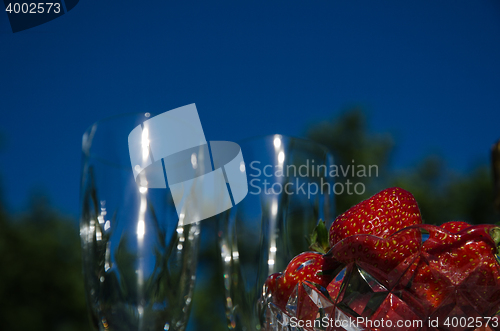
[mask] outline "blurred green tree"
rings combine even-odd
[[[393,137],[389,134],[370,133],[368,129],[368,123],[366,113],[359,107],[355,107],[343,111],[340,116],[312,125],[307,129],[306,134],[308,138],[321,144],[331,150],[334,156],[334,163],[338,166],[342,166],[345,170],[349,166],[358,165],[362,165],[366,166],[373,165],[377,166],[378,173],[373,173],[371,177],[362,177],[361,181],[366,187],[365,193],[361,195],[344,193],[336,196],[336,202],[337,212],[341,213],[362,200],[367,198],[377,191],[375,190],[382,186],[384,181],[389,175],[389,166],[394,144]],[[351,182],[359,182],[360,178],[353,177],[351,171],[347,171],[345,176],[342,175],[334,180],[344,184],[348,181]]]
[[[47,202],[41,198],[36,198],[27,214],[14,218],[6,213],[4,208],[0,208],[0,263],[2,271],[0,273],[0,300],[2,304],[0,315],[3,330],[19,331],[23,330],[79,331],[90,330],[86,309],[81,266],[79,236],[74,222],[49,208]]]
[[[439,155],[429,155],[419,162],[415,168],[396,170],[392,169],[390,163],[394,147],[394,140],[390,134],[371,133],[368,129],[366,114],[359,108],[353,108],[342,113],[338,118],[312,125],[307,130],[307,137],[324,145],[333,152],[336,164],[346,166],[350,164],[363,165],[377,165],[379,170],[378,177],[365,177],[353,179],[350,173],[345,177],[338,178],[339,181],[362,181],[366,187],[366,193],[360,196],[355,194],[350,195],[344,194],[337,195],[337,213],[340,214],[359,202],[387,187],[398,186],[411,192],[418,202],[425,223],[434,224],[440,224],[452,220],[462,220],[472,224],[495,223],[498,219],[498,215],[495,211],[493,203],[494,199],[494,193],[492,173],[488,164],[479,164],[467,174],[456,174],[446,167],[445,161]],[[485,146],[486,152],[489,146]]]

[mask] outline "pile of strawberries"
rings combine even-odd
[[[389,188],[351,208],[336,219],[328,231],[321,221],[313,234],[311,246],[314,251],[301,253],[292,260],[283,272],[270,275],[265,282],[261,304],[266,310],[265,330],[494,330],[500,330],[500,322],[497,315],[500,310],[500,266],[497,260],[497,246],[500,241],[500,228],[494,225],[470,225],[464,222],[454,221],[438,226],[423,224],[419,208],[412,194],[400,188]],[[341,324],[348,320],[357,320],[354,324]]]

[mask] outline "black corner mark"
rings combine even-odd
[[[46,0],[50,2],[43,2],[39,0],[18,0],[4,0],[5,7],[10,23],[13,32],[15,33],[21,31],[43,24],[56,18],[62,15],[75,7],[79,0]]]

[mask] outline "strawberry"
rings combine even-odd
[[[426,318],[440,306],[453,290],[453,288],[450,283],[446,278],[442,277],[431,268],[429,266],[427,262],[420,255],[412,264],[405,274],[401,278],[397,287],[405,297],[413,297],[417,299],[418,304],[414,304],[413,307],[419,314],[422,318]]]
[[[404,327],[405,330],[417,331],[419,328],[417,323],[413,322],[419,320],[418,316],[408,304],[408,303],[402,300],[397,296],[391,293],[387,297],[382,303],[374,314],[369,320],[374,321],[390,320],[393,322],[389,325],[387,322],[386,324],[380,323],[381,326],[373,329],[379,331],[395,331],[402,329],[396,325],[397,321],[413,321]],[[365,323],[369,326],[375,324],[373,323]],[[421,325],[424,325],[423,320]]]
[[[316,252],[304,252],[293,258],[286,268],[282,275],[277,276],[275,279],[273,302],[280,308],[285,310],[288,301],[290,296],[298,284],[300,284],[306,281],[323,288],[327,287],[333,277],[332,270],[336,268],[336,264],[333,260],[324,258],[323,255]],[[272,284],[272,279],[268,282]]]
[[[291,260],[283,273],[276,273],[269,276],[264,284],[262,300],[267,301],[270,297],[273,304],[289,315],[294,315],[299,319],[312,321],[317,317],[319,310],[319,305],[313,301],[321,300],[324,304],[319,304],[322,309],[326,309],[325,304],[328,305],[328,301],[332,305],[326,288],[332,279],[340,265],[333,257],[320,254],[329,250],[328,233],[325,222],[320,220],[311,235],[306,238],[309,243],[311,251],[301,253]]]
[[[338,266],[337,262],[331,258],[325,259],[322,254],[315,252],[304,252],[295,257],[288,265],[283,273],[274,274],[268,277],[265,284],[265,290],[272,296],[272,302],[284,312],[297,318],[302,321],[309,321],[311,324],[318,316],[319,308],[324,308],[324,304],[319,307],[310,296],[311,293],[315,299],[325,303],[330,302],[326,289],[333,277],[335,270]],[[327,314],[331,315],[333,308],[332,303]]]
[[[463,222],[450,222],[444,224],[440,227],[428,225],[420,225],[422,229],[429,232],[429,237],[422,245],[420,255],[400,280],[399,286],[408,291],[418,299],[422,305],[421,314],[425,317],[444,317],[453,314],[464,314],[469,317],[495,313],[500,307],[499,290],[491,291],[500,287],[500,267],[496,260],[496,246],[499,241],[500,228],[493,225],[482,225],[472,226]],[[446,229],[451,229],[455,234]]]
[[[462,288],[462,294],[473,307],[477,311],[484,316],[492,316],[500,310],[500,267],[495,256],[489,255],[484,257],[478,268],[468,278],[463,281],[464,285]]]
[[[437,259],[429,264],[441,274],[448,278],[458,290],[460,297],[456,300],[462,300],[467,302],[462,309],[463,311],[470,310],[476,315],[491,316],[500,309],[500,266],[497,260],[498,246],[500,239],[500,228],[494,225],[475,225],[466,228],[446,238],[440,237],[443,247],[439,247],[432,242],[424,246],[424,252],[434,255]]]
[[[355,234],[370,234],[382,238],[386,238],[392,234],[408,226],[422,223],[420,212],[417,204],[412,194],[400,188],[395,187],[386,189],[354,206],[342,214],[335,220],[330,229],[330,244],[332,247],[341,240]]]
[[[332,248],[328,255],[330,255],[340,263],[347,265],[354,263],[363,270],[367,272],[379,282],[380,284],[388,289],[392,289],[402,275],[418,255],[421,243],[419,230],[412,227],[402,230],[385,239],[366,234],[358,235],[354,235],[344,239]]]
[[[276,292],[276,279],[282,275],[282,273],[280,272],[278,273],[274,273],[270,275],[269,275],[264,284],[263,293],[264,296],[270,294],[272,294]]]
[[[497,227],[493,225],[479,225],[465,228],[461,231],[454,233],[435,227],[428,226],[429,232],[429,239],[425,241],[422,247],[422,254],[428,262],[430,267],[437,271],[440,275],[448,279],[455,286],[459,285],[472,273],[479,268],[481,262],[486,258],[494,256],[496,252],[496,244],[490,235],[490,231],[496,231]]]
[[[465,222],[461,221],[452,221],[442,224],[440,227],[452,233],[456,233],[459,232],[465,228],[470,227],[471,225]]]
[[[389,188],[353,207],[338,217],[328,232],[320,222],[310,238],[310,248],[323,253],[307,252],[297,255],[282,273],[273,274],[266,281],[263,294],[286,314],[300,320],[312,322],[324,315],[355,319],[360,316],[368,319],[365,326],[367,330],[395,330],[395,327],[373,327],[367,322],[379,320],[420,320],[425,324],[428,319],[440,321],[438,330],[450,330],[444,323],[447,317],[472,319],[495,316],[500,310],[500,265],[497,259],[497,246],[500,241],[500,227],[493,225],[471,225],[465,222],[453,221],[437,226],[423,224],[416,201],[410,193],[400,188]],[[423,242],[422,233],[429,233]],[[467,328],[454,328],[458,331]],[[305,327],[308,331],[313,328]]]
[[[330,297],[333,302],[336,302],[342,288],[341,288],[344,278],[345,274],[345,270],[341,272],[329,283],[327,287],[327,291]]]

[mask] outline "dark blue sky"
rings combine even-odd
[[[54,205],[65,212],[76,215],[78,211],[81,136],[86,128],[96,120],[116,114],[139,111],[161,112],[191,103],[197,104],[207,139],[235,141],[252,136],[275,133],[302,136],[309,123],[331,118],[350,105],[361,104],[368,110],[371,131],[394,133],[397,142],[394,167],[409,167],[429,152],[441,152],[451,169],[464,172],[477,162],[487,162],[490,145],[500,137],[500,3],[494,0],[456,1],[217,1],[147,2],[82,0],[71,12],[49,23],[15,34],[11,32],[5,12],[0,13],[0,132],[6,137],[0,153],[0,170],[4,197],[11,210],[23,210],[33,189],[46,191]]]

